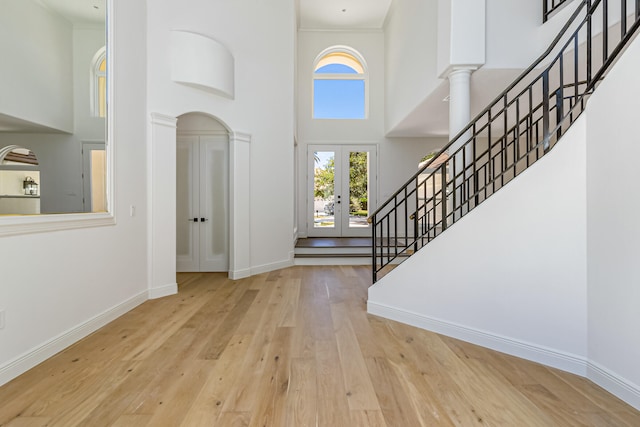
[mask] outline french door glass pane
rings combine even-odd
[[[334,202],[335,182],[335,152],[331,151],[314,151],[314,218],[313,227],[326,229],[329,228],[335,228],[335,206]]]
[[[358,228],[367,226],[369,190],[369,152],[349,152],[349,228],[353,227]]]

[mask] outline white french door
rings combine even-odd
[[[177,136],[177,168],[176,249],[177,271],[182,272],[207,271],[228,271],[228,249],[229,245],[228,228],[228,137],[224,135],[201,135],[197,136]]]
[[[370,225],[365,221],[376,205],[376,185],[377,145],[308,145],[308,168],[309,172],[308,195],[308,236],[345,237],[366,236],[370,235]]]

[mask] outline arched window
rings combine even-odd
[[[94,117],[106,117],[107,104],[106,95],[106,49],[104,46],[95,54],[91,64],[91,70],[90,83],[91,81],[90,95],[91,115]]]
[[[368,107],[368,76],[364,60],[357,52],[345,47],[333,47],[322,52],[315,61],[313,79],[313,119],[367,119]]]

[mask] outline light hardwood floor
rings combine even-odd
[[[149,301],[61,353],[0,388],[0,426],[325,426],[334,427],[345,426],[640,426],[640,413],[585,379],[391,321],[367,315],[365,305],[370,276],[368,267],[294,267],[233,282],[221,274],[179,274],[180,293],[175,296]]]

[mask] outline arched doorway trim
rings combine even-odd
[[[150,124],[151,128],[148,155],[148,194],[149,200],[148,275],[149,298],[157,298],[177,293],[175,258],[176,250],[176,234],[166,230],[176,230],[176,157],[177,117],[189,111],[173,116],[159,113],[151,113]],[[250,152],[251,134],[232,130],[223,120],[207,113],[191,111],[211,116],[225,126],[229,132],[229,144],[230,152],[229,201],[230,205],[229,232],[230,243],[229,252],[229,277],[233,279],[248,277],[251,272],[250,247],[251,238],[250,221]]]

